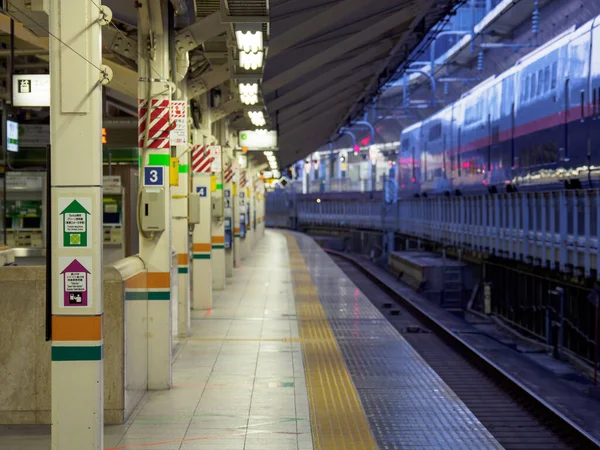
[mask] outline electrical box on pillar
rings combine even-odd
[[[175,157],[170,157],[170,167],[169,174],[170,186],[179,186],[179,158]]]
[[[212,215],[213,219],[220,220],[222,219],[223,215],[223,201],[222,197],[217,196],[213,196],[212,199]]]
[[[165,217],[164,213],[165,203],[165,191],[161,188],[145,188],[142,190],[140,220],[141,227],[144,232],[161,232],[165,230]]]
[[[194,225],[199,224],[201,219],[200,204],[200,195],[196,193],[190,193],[188,199],[188,210],[189,224]]]

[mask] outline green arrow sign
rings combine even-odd
[[[88,216],[91,214],[76,200],[74,200],[59,214],[63,216],[63,243],[64,247],[87,247],[88,227]]]

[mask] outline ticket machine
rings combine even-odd
[[[6,244],[15,249],[16,257],[41,257],[45,246],[45,220],[46,180],[45,173],[23,172],[7,172],[6,177],[6,200],[4,225],[6,230]]]
[[[103,197],[103,254],[104,262],[109,264],[117,261],[125,257],[125,239],[124,190],[122,186],[120,176],[104,176]]]

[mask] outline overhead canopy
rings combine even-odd
[[[280,164],[284,166],[294,163],[327,142],[338,129],[357,117],[393,74],[408,58],[430,29],[452,10],[458,0],[305,0],[301,2],[290,0],[270,0],[270,40],[263,82],[263,91],[268,110],[279,132]]]

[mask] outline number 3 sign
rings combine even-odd
[[[144,181],[143,186],[164,186],[164,167],[160,166],[149,166],[144,168]]]

